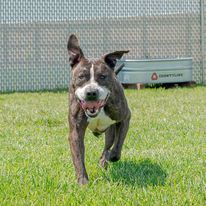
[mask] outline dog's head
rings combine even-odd
[[[67,46],[68,51],[69,55],[69,59],[72,71],[72,86],[77,99],[79,103],[84,110],[86,115],[89,117],[96,117],[105,105],[111,93],[114,81],[116,77],[114,70],[117,60],[121,58],[124,53],[128,53],[130,51],[118,51],[111,53],[103,55],[100,59],[89,59],[85,58],[83,53],[79,45],[79,42],[76,36],[72,34],[69,38]]]

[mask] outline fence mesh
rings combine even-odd
[[[126,58],[131,59],[193,57],[193,79],[198,82],[202,82],[203,78],[201,36],[201,4],[200,0],[175,0],[171,1],[165,0],[112,0],[114,1],[102,0],[97,1],[91,0],[66,0],[60,1],[46,0],[0,0],[0,91],[22,91],[62,88],[68,87],[69,77],[69,67],[66,46],[69,34],[74,33],[80,38],[81,45],[86,56],[93,57],[97,57],[105,53],[121,49],[129,49],[130,51]]]
[[[202,73],[203,77],[202,75],[202,81],[205,85],[206,83],[206,1],[204,0],[201,1],[202,13],[202,19],[203,17],[202,22],[201,28],[202,30],[202,39],[201,37],[202,45],[202,56],[203,64],[202,71],[203,69]]]

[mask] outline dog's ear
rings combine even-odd
[[[79,63],[82,57],[84,57],[83,53],[80,47],[78,39],[73,33],[72,35],[70,35],[67,45],[68,52],[69,56],[69,61],[71,66],[73,67],[74,65]]]
[[[129,52],[129,50],[125,51],[115,51],[115,52],[104,55],[104,60],[110,68],[114,69],[115,65],[116,65],[117,59],[121,59],[124,54]]]

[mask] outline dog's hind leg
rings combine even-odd
[[[107,165],[107,160],[109,160],[109,157],[110,149],[112,146],[114,142],[116,130],[116,126],[114,125],[112,125],[106,130],[105,135],[105,144],[104,149],[99,161],[100,166],[104,167],[105,169]]]

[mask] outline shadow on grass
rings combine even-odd
[[[167,176],[166,172],[161,166],[156,163],[152,162],[150,159],[146,159],[138,162],[128,161],[121,161],[116,163],[111,166],[109,171],[110,175],[112,181],[119,182],[123,183],[124,184],[142,187],[151,186],[149,185],[153,186],[164,185]]]

